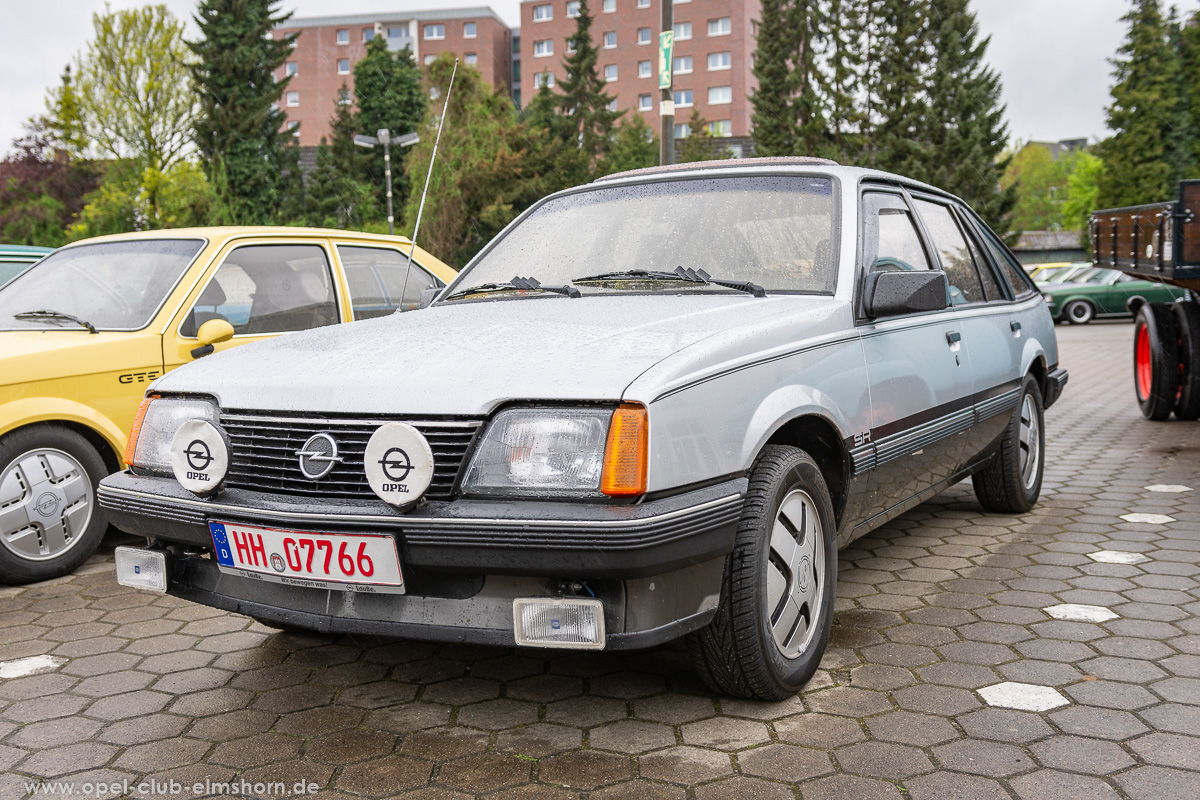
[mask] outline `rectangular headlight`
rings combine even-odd
[[[211,402],[198,399],[159,397],[151,400],[146,407],[140,425],[135,432],[136,440],[133,444],[131,465],[146,471],[168,475],[173,474],[170,450],[172,439],[182,423],[191,419],[203,419],[216,424],[218,417],[216,406]]]
[[[492,421],[476,448],[463,482],[464,492],[483,495],[601,496],[600,485],[610,421],[614,409],[517,408],[501,412]]]

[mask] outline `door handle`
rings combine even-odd
[[[946,338],[949,345],[952,346],[959,343],[962,337],[960,333],[956,331],[951,331],[946,333]]]
[[[1020,322],[1016,321],[1010,321],[1010,330],[1012,331],[1014,338],[1019,338],[1021,335],[1022,326]]]

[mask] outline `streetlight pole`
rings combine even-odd
[[[375,145],[382,144],[384,148],[385,174],[385,185],[387,204],[387,214],[389,229],[389,234],[394,235],[393,195],[392,188],[392,176],[390,160],[390,142],[394,139],[391,133],[387,128],[377,130],[376,136],[358,135],[354,136],[354,143],[359,146],[372,149]],[[402,147],[409,147],[420,141],[417,133],[410,133],[395,138],[396,143]]]
[[[660,135],[660,165],[670,165],[674,163],[674,106],[672,86],[673,82],[673,0],[660,0],[662,4],[661,15],[660,58],[664,58],[661,54],[665,48],[665,65],[660,64],[660,86],[661,90],[660,107],[661,130]],[[664,47],[663,38],[670,33],[668,44]],[[665,70],[666,75],[665,80],[662,76]]]

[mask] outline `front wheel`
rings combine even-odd
[[[106,517],[96,501],[95,487],[108,472],[100,455],[88,441],[74,431],[54,425],[44,424],[24,428],[0,438],[0,583],[23,584],[57,577],[73,571],[96,551],[107,527]]]
[[[978,500],[985,510],[1000,513],[1024,513],[1031,509],[1039,498],[1044,468],[1044,426],[1042,393],[1037,381],[1032,375],[1026,375],[1022,384],[1022,393],[1001,441],[999,449],[987,463],[972,475],[973,487]]]
[[[1072,324],[1079,325],[1086,324],[1093,320],[1095,316],[1095,310],[1091,303],[1081,300],[1071,301],[1064,309],[1063,315],[1067,321]]]
[[[727,558],[718,611],[708,626],[688,636],[688,646],[696,671],[709,687],[724,694],[760,700],[780,700],[798,691],[817,669],[827,643],[832,620],[837,556],[832,501],[820,469],[809,455],[795,447],[766,446],[752,473],[733,551]]]

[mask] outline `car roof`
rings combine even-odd
[[[408,237],[333,229],[284,226],[215,226],[208,227],[178,228],[129,232],[94,237],[78,241],[67,247],[88,243],[141,240],[166,239],[188,239],[203,238],[215,243],[239,238],[258,237],[294,237],[298,238],[329,237],[406,245],[410,244]]]
[[[43,255],[52,252],[54,248],[23,245],[16,245],[0,244],[0,258],[7,256],[13,256],[39,258]]]

